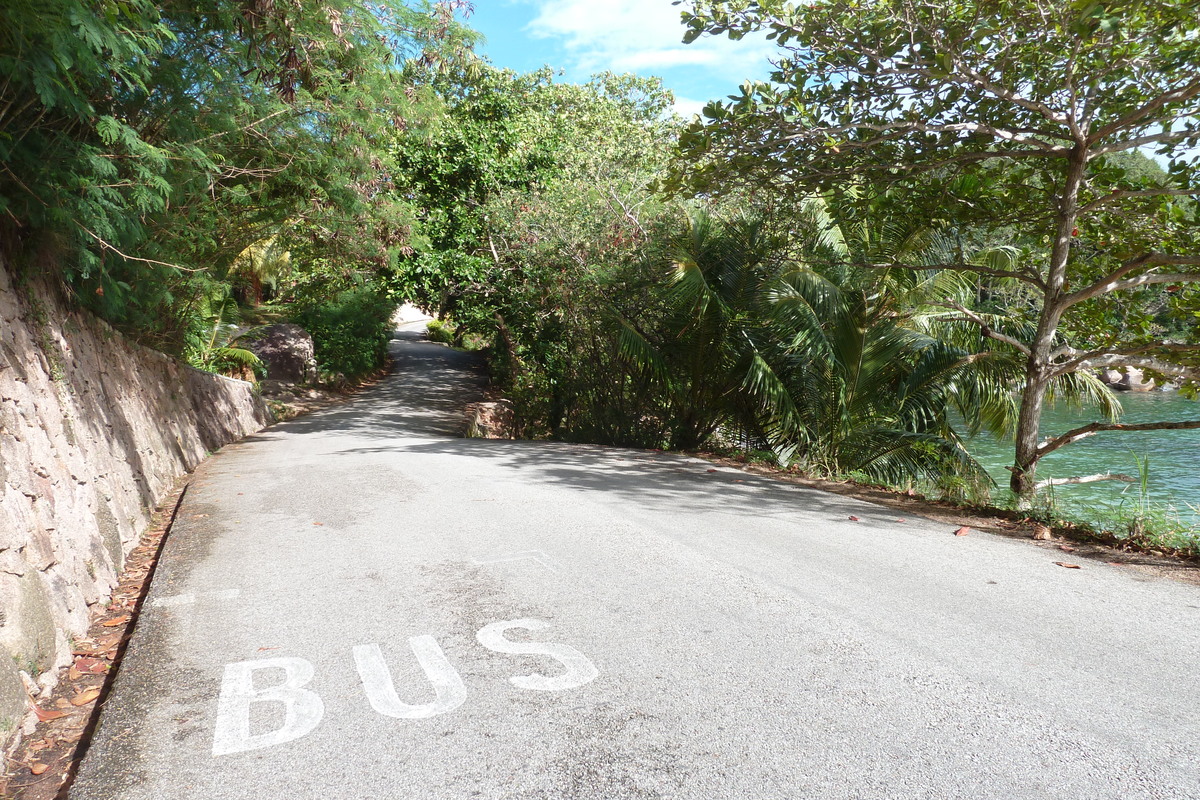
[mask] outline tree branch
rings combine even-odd
[[[1096,482],[1114,480],[1129,483],[1135,483],[1138,479],[1125,474],[1104,473],[1091,475],[1065,478],[1051,478],[1040,481],[1035,484],[1036,491],[1053,486],[1075,484],[1084,484]]]
[[[980,89],[996,97],[1037,113],[1049,121],[1059,125],[1069,126],[1070,121],[1065,115],[1055,111],[1043,103],[1023,96],[1014,90],[998,84],[971,68],[963,59],[956,44],[947,41],[944,33],[940,30],[921,25],[922,30],[941,45],[939,50],[950,55],[952,59],[953,69],[949,71],[949,75],[937,74],[925,69],[914,69],[909,71],[919,74],[923,77],[943,80]]]
[[[1158,189],[1156,190],[1115,190],[1108,194],[1086,204],[1079,209],[1078,215],[1082,216],[1110,202],[1126,197],[1178,196],[1191,196],[1200,195],[1200,189]]]
[[[204,268],[189,269],[177,264],[127,255],[101,237],[80,224],[80,229],[95,239],[101,246],[104,249],[110,250],[126,260],[154,265],[158,265],[167,267],[185,272],[195,273],[204,272]]]
[[[1119,130],[1130,127],[1159,109],[1171,103],[1184,102],[1200,95],[1200,78],[1194,78],[1190,83],[1171,91],[1161,94],[1126,116],[1106,125],[1095,131],[1089,137],[1089,143],[1099,141],[1105,137]]]
[[[984,319],[960,304],[948,301],[948,302],[936,304],[937,306],[952,309],[962,314],[966,320],[979,326],[983,335],[988,338],[1010,345],[1025,355],[1030,355],[1030,349],[1027,345],[1016,339],[992,329]]]
[[[1114,152],[1121,152],[1150,144],[1173,143],[1182,139],[1193,138],[1200,138],[1200,132],[1194,131],[1182,130],[1149,135],[1125,140],[1089,151],[1092,158]]]
[[[813,136],[831,136],[863,130],[869,130],[887,134],[876,138],[847,143],[859,147],[870,147],[893,139],[902,134],[911,132],[926,133],[978,133],[988,135],[998,140],[1035,147],[1047,154],[1059,155],[1069,153],[1071,149],[1061,145],[1055,145],[1035,137],[1025,136],[1018,132],[978,123],[932,124],[916,121],[909,122],[873,123],[860,122],[841,126],[808,128],[801,132],[785,138],[791,140]]]
[[[1200,265],[1200,256],[1186,256],[1158,253],[1144,253],[1138,257],[1128,260],[1110,274],[1090,285],[1064,296],[1061,301],[1064,310],[1082,301],[1118,290],[1156,283],[1175,283],[1194,282],[1200,279],[1200,273],[1180,273],[1169,275],[1154,273],[1127,280],[1120,280],[1138,269],[1160,266],[1181,266]]]
[[[1089,368],[1132,367],[1195,381],[1200,380],[1200,369],[1185,365],[1168,362],[1148,355],[1104,354],[1082,362],[1075,368]]]
[[[1048,439],[1037,448],[1037,455],[1039,459],[1062,447],[1100,432],[1115,431],[1183,430],[1200,429],[1200,419],[1189,421],[1140,423],[1136,424],[1114,423],[1103,423],[1095,422],[1072,430],[1059,436]]]
[[[1198,371],[1184,365],[1173,364],[1145,354],[1157,350],[1161,351],[1183,353],[1200,351],[1200,344],[1190,344],[1162,342],[1127,348],[1104,348],[1081,353],[1068,347],[1061,348],[1055,353],[1060,357],[1064,355],[1071,356],[1073,360],[1055,365],[1050,377],[1055,378],[1082,368],[1105,368],[1123,366],[1130,366],[1182,377],[1194,377]]]
[[[966,264],[949,263],[951,264],[919,265],[896,263],[860,263],[852,262],[856,266],[874,269],[940,270],[967,272],[971,272],[989,276],[1015,279],[1044,288],[1044,284],[1036,273],[1004,270]]]

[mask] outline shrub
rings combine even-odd
[[[455,336],[455,326],[452,325],[442,320],[435,319],[428,321],[427,328],[427,335],[430,341],[443,343],[452,344]]]
[[[321,372],[332,374],[340,373],[349,379],[357,379],[380,367],[386,359],[388,342],[391,336],[394,305],[382,292],[368,288],[359,288],[342,292],[332,300],[321,305],[303,308],[294,313],[292,321],[308,330],[313,337],[317,362]]]

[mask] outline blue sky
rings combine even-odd
[[[563,71],[566,81],[583,82],[593,73],[608,70],[660,76],[676,96],[676,110],[685,115],[697,113],[707,100],[734,94],[745,78],[765,79],[770,68],[768,61],[774,45],[759,37],[733,42],[725,38],[706,37],[689,45],[682,44],[684,28],[680,21],[680,8],[668,0],[474,0],[475,11],[466,21],[488,39],[479,49],[497,66],[525,72],[547,65]]]

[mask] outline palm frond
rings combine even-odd
[[[1081,370],[1059,376],[1052,380],[1047,395],[1047,400],[1063,402],[1073,408],[1096,408],[1109,422],[1115,422],[1120,418],[1123,409],[1113,390],[1103,383],[1098,376],[1087,370]]]
[[[655,378],[668,384],[670,380],[670,372],[663,354],[626,320],[618,318],[618,345],[621,356],[634,365],[650,374]]]

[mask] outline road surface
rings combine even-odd
[[[1088,560],[1079,571],[1056,567],[1053,551],[981,533],[956,538],[948,525],[915,519],[902,523],[887,509],[666,454],[577,445],[460,439],[462,403],[478,391],[482,377],[465,355],[422,341],[410,330],[394,346],[399,365],[391,378],[350,403],[277,426],[217,454],[198,471],[179,513],[121,671],[70,797],[79,800],[219,800],[238,798],[646,798],[1109,799],[1200,799],[1200,588]]]

